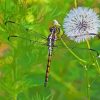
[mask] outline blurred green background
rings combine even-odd
[[[76,59],[65,47],[59,39],[56,44],[58,46],[54,48],[52,58],[48,86],[44,88],[44,83],[45,73],[47,62],[48,47],[46,45],[42,45],[38,43],[32,43],[26,39],[12,38],[8,40],[9,35],[17,35],[26,38],[35,40],[41,42],[46,43],[46,38],[49,33],[49,27],[51,23],[54,19],[58,20],[61,25],[63,25],[63,20],[66,15],[71,9],[75,7],[75,0],[0,0],[0,100],[100,100],[100,71],[99,69],[100,59],[96,58],[95,52],[92,52],[92,54],[95,58],[93,59],[89,53],[89,50],[81,49],[81,47],[87,47],[86,42],[78,44],[74,42],[69,40],[65,35],[63,38],[65,42],[73,51],[77,55],[82,59],[86,60],[88,63],[86,66]],[[83,6],[87,7],[92,8],[100,15],[100,0],[78,0],[77,2],[78,6]],[[100,52],[100,40],[96,38],[89,41],[92,48]],[[96,60],[98,63],[97,67],[93,64]],[[75,49],[72,49],[74,45]],[[41,34],[42,36],[38,35]]]

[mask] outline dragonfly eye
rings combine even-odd
[[[51,33],[53,30],[53,28],[48,29],[50,30]]]
[[[56,28],[53,27],[49,29],[51,33],[56,31]]]

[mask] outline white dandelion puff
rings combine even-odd
[[[97,12],[95,12],[91,9],[84,7],[77,7],[79,8],[75,8],[69,12],[69,14],[65,17],[63,27],[66,35],[71,39],[77,42],[86,41],[84,40],[92,38],[96,35],[97,35],[100,30],[99,31],[100,26],[100,22],[99,17],[96,13]]]

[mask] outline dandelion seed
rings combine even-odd
[[[100,22],[99,17],[96,13],[97,12],[95,12],[91,9],[84,7],[77,7],[79,8],[75,8],[69,12],[69,14],[65,17],[63,27],[66,35],[71,39],[77,42],[81,42],[87,40],[85,39],[89,39],[95,37],[95,35],[97,35],[100,30],[99,31],[100,26]]]

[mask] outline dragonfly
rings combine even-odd
[[[52,53],[54,46],[55,48],[55,43],[57,40],[58,39],[62,36],[63,32],[61,30],[60,26],[61,26],[58,22],[57,20],[53,20],[53,22],[51,26],[49,28],[49,32],[50,32],[47,38],[48,54],[48,57],[46,70],[44,84],[45,88],[47,85],[48,79],[50,70],[51,62]],[[36,42],[38,42],[27,38],[26,38],[15,35],[10,35],[8,38],[9,41],[11,39],[9,38],[16,37],[23,39],[29,40],[35,43]],[[12,21],[9,21],[4,23],[7,24],[8,22],[13,23],[16,23]]]
[[[55,46],[56,41],[60,39],[60,37],[61,39],[64,33],[61,28],[61,26],[57,20],[53,20],[53,22],[51,26],[49,28],[49,34],[47,38],[45,36],[44,39],[45,37],[47,41],[48,51],[48,56],[47,60],[48,58],[47,63],[45,75],[44,85],[46,88],[47,85],[49,76],[51,63],[52,55],[53,50],[56,45]],[[23,39],[29,40],[33,42],[33,43],[38,42],[27,38],[26,38],[16,35],[10,35],[8,38],[9,41],[11,37],[17,37]],[[96,53],[97,57],[99,57],[99,52],[94,49],[90,48],[91,49],[86,48],[82,48],[80,49],[84,49],[92,51]],[[9,23],[8,22],[16,24],[14,23],[16,22],[10,21],[6,22],[5,24]],[[80,36],[73,36],[70,38],[77,38]],[[92,33],[90,34],[88,35],[97,35]],[[86,35],[88,34],[83,34]]]
[[[44,86],[46,87],[48,81],[48,77],[50,69],[51,58],[53,49],[55,42],[58,38],[58,35],[62,33],[61,32],[60,26],[62,26],[58,23],[59,22],[55,20],[54,19],[53,24],[49,29],[50,34],[49,35],[47,39],[48,41],[48,59],[46,71],[45,79]]]

